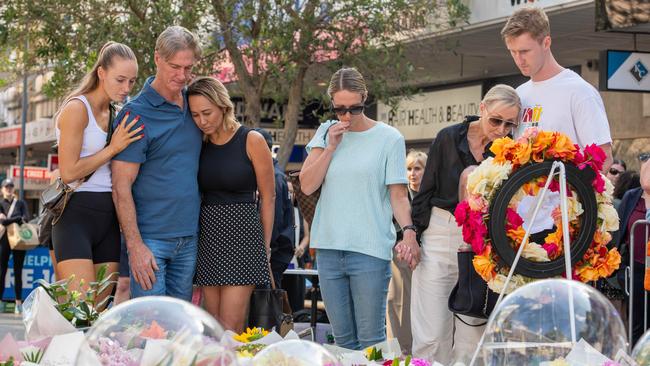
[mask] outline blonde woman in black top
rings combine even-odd
[[[497,85],[488,91],[480,104],[480,116],[468,116],[464,122],[444,128],[437,135],[430,148],[420,190],[412,202],[412,219],[421,234],[421,262],[413,272],[412,283],[411,313],[414,356],[449,364],[451,360],[465,354],[472,354],[482,332],[483,327],[471,327],[455,320],[447,305],[449,295],[457,280],[458,270],[456,253],[463,241],[461,230],[456,224],[453,213],[459,200],[459,184],[461,176],[468,167],[478,165],[484,158],[485,149],[491,142],[508,134],[517,126],[517,118],[520,111],[520,101],[515,90],[507,85]],[[471,318],[464,321],[472,322]]]

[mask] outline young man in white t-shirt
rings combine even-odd
[[[562,132],[570,137],[572,141],[582,147],[592,144],[600,146],[607,155],[602,171],[607,171],[612,162],[611,136],[604,104],[597,90],[574,72],[561,66],[555,59],[550,48],[551,44],[550,29],[548,17],[542,9],[530,7],[517,10],[508,20],[501,32],[503,38],[517,66],[523,75],[530,77],[529,81],[516,88],[522,103],[519,128],[514,135],[519,136],[526,128],[537,127],[543,130]]]

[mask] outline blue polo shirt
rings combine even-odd
[[[144,138],[131,144],[114,158],[114,160],[140,163],[139,173],[132,188],[136,211],[139,231],[144,239],[164,239],[195,235],[198,233],[198,223],[200,207],[200,198],[197,177],[202,140],[202,133],[195,125],[188,107],[187,96],[183,91],[184,109],[166,100],[150,86],[155,77],[149,77],[138,95],[124,106],[114,121],[121,121],[125,112],[130,112],[130,120],[140,114],[140,119],[136,126],[145,125]]]

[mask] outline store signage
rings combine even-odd
[[[650,52],[619,51],[617,50],[606,50],[601,53],[599,65],[600,71],[600,78],[599,85],[601,90],[610,91],[621,91],[650,92]]]
[[[26,299],[33,289],[38,287],[37,280],[42,279],[52,284],[56,280],[54,273],[51,259],[47,247],[38,247],[27,252],[23,263],[22,280],[22,299]],[[0,298],[7,300],[14,300],[14,288],[15,280],[13,270],[13,259],[10,259],[7,268],[7,275],[5,278],[4,294],[0,294]]]
[[[21,127],[9,127],[7,128],[0,129],[0,148],[8,148],[20,146],[21,142]]]
[[[398,129],[404,136],[407,141],[422,140],[429,140],[435,137],[442,128],[461,122],[466,115],[479,115],[479,106],[482,95],[482,85],[475,85],[429,92],[418,94],[401,101],[396,109],[392,110],[389,105],[379,102],[377,106],[377,112],[378,120],[386,123]]]
[[[25,166],[24,169],[25,175],[25,179],[33,179],[50,180],[50,171],[45,167],[39,167]],[[16,180],[21,176],[20,171],[20,167],[13,164],[10,168],[10,176]]]
[[[468,21],[470,25],[497,20],[501,21],[510,16],[514,11],[527,6],[533,6],[543,8],[549,8],[555,6],[565,6],[575,4],[585,3],[585,0],[469,0],[468,5],[470,11],[470,15]]]
[[[296,133],[295,142],[294,140],[294,145],[307,145],[311,140],[315,134],[316,129],[299,129]],[[281,144],[286,139],[286,132],[282,129],[267,128],[266,130],[270,133],[273,138],[273,142],[277,144]]]
[[[47,167],[50,172],[55,170],[59,168],[58,155],[59,154],[48,154]]]
[[[25,137],[27,145],[38,143],[48,142],[52,142],[56,140],[54,124],[51,118],[40,118],[40,119],[30,122],[26,124],[26,133]]]

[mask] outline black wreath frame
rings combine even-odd
[[[501,265],[511,267],[517,252],[510,244],[510,240],[506,235],[505,223],[506,219],[506,210],[512,198],[523,185],[532,180],[549,174],[554,161],[545,161],[540,163],[534,163],[521,167],[502,183],[495,193],[489,208],[489,216],[488,229],[493,248]],[[594,189],[591,184],[596,173],[588,166],[581,170],[574,163],[564,162],[567,181],[567,190],[571,186],[577,194],[578,198],[582,205],[584,212],[580,217],[581,223],[580,231],[576,239],[571,242],[571,259],[573,264],[582,259],[592,242],[597,225],[598,206]],[[536,262],[520,257],[515,273],[531,278],[542,279],[560,275],[565,272],[564,253],[557,258],[548,262]]]

